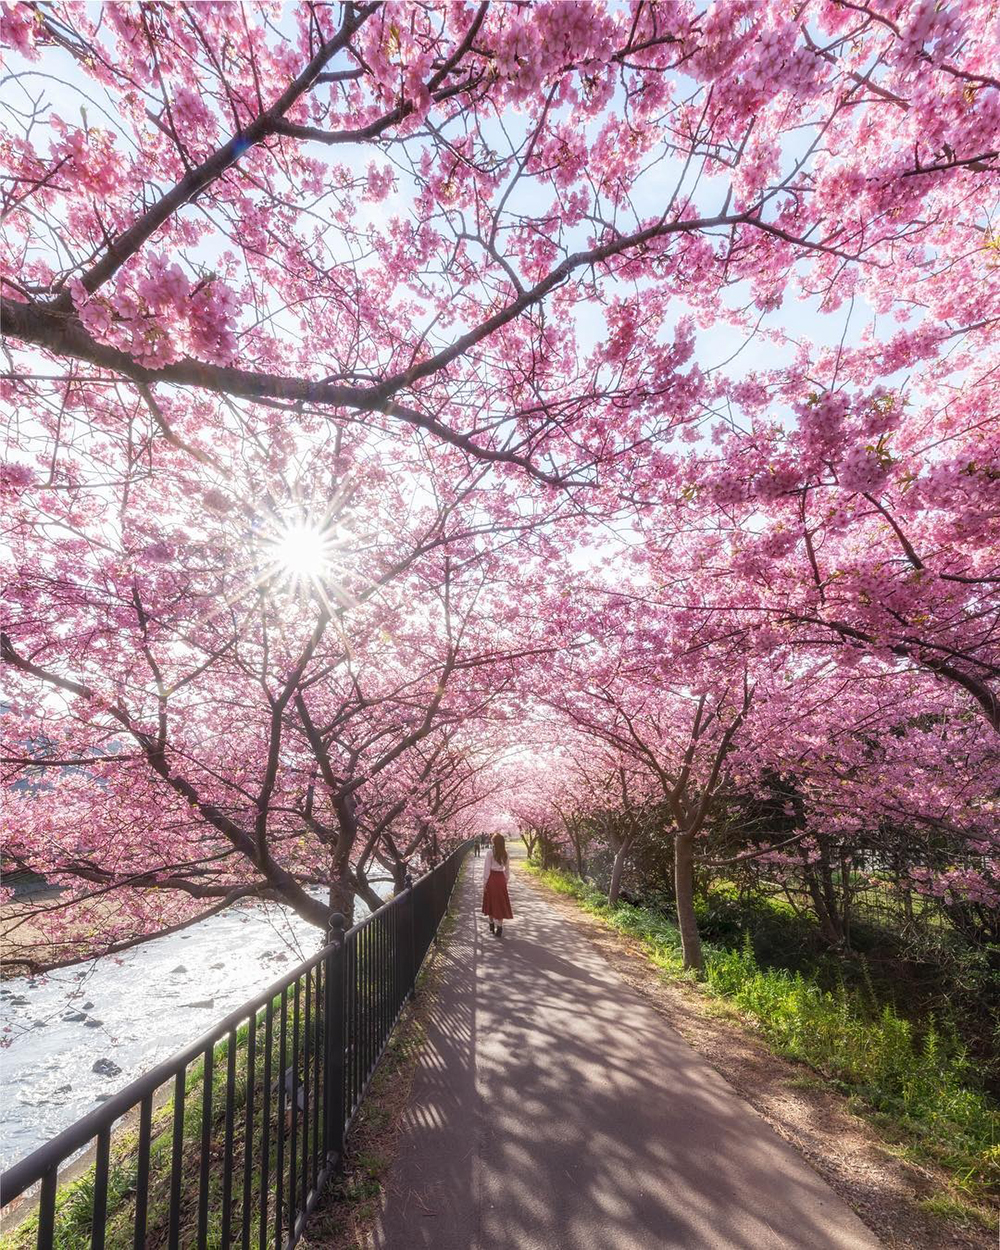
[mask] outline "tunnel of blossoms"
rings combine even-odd
[[[627,844],[633,816],[671,863],[687,964],[701,961],[691,883],[716,866],[753,861],[779,878],[834,856],[948,908],[956,923],[995,933],[1000,882],[1000,349],[1000,26],[989,0],[836,0],[645,3],[3,5],[3,482],[5,865],[39,873],[62,890],[41,942],[14,953],[36,972],[131,946],[245,899],[277,899],[320,929],[359,898],[378,906],[375,877],[400,883],[475,832],[545,830],[569,849],[574,811],[612,811],[612,849]]]

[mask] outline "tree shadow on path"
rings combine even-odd
[[[627,987],[595,949],[553,911],[517,872],[511,887],[516,919],[500,941],[478,926],[479,875],[467,869],[456,904],[461,918],[447,950],[439,991],[381,1221],[372,1244],[386,1250],[425,1246],[446,1250],[638,1250],[648,1247],[723,1250],[871,1250],[880,1243],[828,1187],[640,997]]]

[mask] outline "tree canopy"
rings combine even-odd
[[[630,814],[676,852],[678,907],[694,867],[738,856],[811,856],[823,837],[890,839],[924,889],[997,907],[1000,773],[1000,237],[1000,30],[989,0],[862,0],[471,4],[4,4],[3,314],[6,858],[64,886],[38,967],[122,947],[246,897],[278,899],[320,925],[475,830],[531,827],[610,803],[620,847]],[[719,832],[737,794],[770,813],[736,849]],[[697,965],[697,933],[688,915],[686,956]]]

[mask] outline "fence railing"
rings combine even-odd
[[[335,918],[328,945],[180,1052],[128,1086],[0,1176],[0,1200],[17,1225],[2,1243],[11,1250],[90,1247],[97,1250],[158,1245],[174,1250],[215,1246],[260,1250],[294,1247],[327,1181],[340,1167],[346,1135],[443,917],[469,844],[465,844],[399,895],[345,933],[342,918]],[[37,1207],[17,1223],[16,1205],[38,1184]]]

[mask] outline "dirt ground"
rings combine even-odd
[[[668,982],[648,960],[639,943],[610,929],[580,910],[574,902],[544,886],[533,876],[532,885],[598,948],[623,979],[647,998],[659,1014],[697,1050],[777,1133],[793,1145],[891,1250],[996,1250],[998,1234],[979,1227],[962,1227],[920,1209],[919,1201],[939,1196],[946,1187],[944,1176],[896,1157],[890,1143],[849,1110],[845,1099],[825,1085],[809,1067],[775,1056],[732,1011],[688,984]]]

